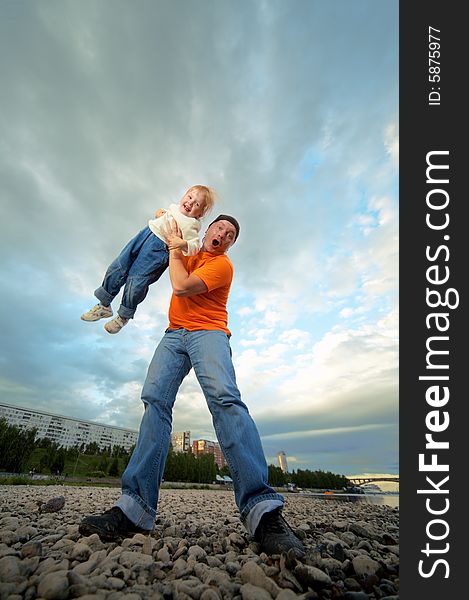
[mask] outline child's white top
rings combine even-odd
[[[189,256],[197,254],[200,248],[199,232],[201,226],[198,219],[184,215],[180,211],[179,206],[171,203],[165,213],[160,217],[149,220],[148,225],[152,232],[159,237],[162,241],[166,242],[164,235],[167,224],[173,219],[175,220],[181,230],[183,239],[187,242],[188,247],[187,252],[183,251],[184,255]]]

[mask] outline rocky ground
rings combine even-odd
[[[0,486],[0,599],[17,600],[78,598],[104,600],[255,600],[326,599],[361,600],[398,598],[399,581],[398,510],[387,506],[316,499],[287,494],[284,515],[306,546],[307,558],[301,562],[284,555],[270,557],[262,553],[239,522],[232,491],[161,490],[158,518],[151,536],[136,535],[119,543],[102,543],[97,535],[82,538],[77,530],[82,516],[100,513],[111,506],[119,495],[119,490],[107,488],[16,486]],[[65,496],[65,505],[56,513],[39,512],[37,504],[61,495]]]

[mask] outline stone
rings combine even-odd
[[[16,584],[14,583],[0,582],[0,598],[4,598],[7,599],[11,597],[15,591],[16,589]]]
[[[87,561],[80,563],[73,568],[75,572],[81,575],[86,575],[91,573],[101,561],[105,558],[106,554],[106,550],[101,550],[95,552],[91,555]]]
[[[118,560],[121,565],[129,569],[130,569],[136,565],[149,566],[154,562],[152,556],[147,555],[140,553],[129,551],[123,551],[120,555]]]
[[[83,596],[88,594],[89,590],[89,586],[83,583],[84,584],[76,584],[70,585],[69,590],[69,597],[72,598],[80,598]]]
[[[228,573],[233,576],[237,573],[240,569],[241,568],[239,563],[234,561],[230,561],[232,562],[225,563],[225,568]],[[212,566],[209,561],[209,566]],[[212,565],[215,566],[217,565]]]
[[[24,525],[15,530],[20,542],[24,543],[31,539],[32,537],[36,536],[38,532],[37,528],[34,527],[30,525]]]
[[[193,557],[197,560],[199,560],[207,556],[207,552],[202,548],[198,545],[193,545],[195,546],[190,546],[188,550],[188,556]]]
[[[327,570],[328,573],[334,573],[338,571],[342,566],[342,562],[339,561],[333,558],[327,557],[320,559],[320,561],[318,567],[322,569],[323,570]]]
[[[299,563],[294,569],[294,574],[300,582],[305,584],[314,588],[318,588],[326,586],[332,583],[330,576],[325,573],[320,569],[313,566],[305,565]]]
[[[365,523],[360,523],[352,522],[349,527],[350,531],[361,537],[373,539],[380,541],[381,539],[381,535],[375,531],[373,527]]]
[[[193,568],[181,557],[174,562],[173,565],[172,573],[178,578],[182,577],[192,572]]]
[[[21,573],[23,577],[28,578],[35,572],[40,562],[40,556],[35,556],[30,558],[22,559],[20,567]]]
[[[0,559],[0,581],[5,582],[14,582],[21,574],[21,561],[15,556],[7,556]]]
[[[108,577],[107,580],[107,584],[109,588],[109,589],[116,590],[120,590],[124,588],[126,584],[125,583],[122,579],[115,577]]]
[[[371,544],[368,540],[361,540],[357,545],[357,549],[364,549],[365,551],[369,553],[370,552],[374,549],[373,548]]]
[[[272,600],[271,594],[264,589],[260,587],[254,585],[250,583],[246,583],[241,586],[241,594],[243,600]]]
[[[11,546],[15,544],[19,541],[19,537],[15,532],[8,530],[2,530],[4,531],[0,531],[0,542],[1,542],[9,546]]]
[[[23,558],[26,558],[38,556],[38,557],[42,556],[43,548],[41,542],[37,541],[29,541],[24,544],[21,549],[21,554]]]
[[[266,576],[262,568],[253,561],[249,561],[244,564],[239,573],[239,577],[243,583],[249,583],[255,586],[265,589],[274,599],[280,591],[279,587],[273,580]]]
[[[17,554],[16,550],[13,548],[4,543],[0,543],[0,559],[6,556],[16,556]]]
[[[225,584],[230,582],[230,578],[228,574],[224,571],[216,569],[207,569],[207,573],[205,575],[203,580],[206,585],[221,586]]]
[[[66,600],[68,593],[69,582],[66,573],[62,571],[48,573],[40,580],[38,587],[38,595],[47,600]]]
[[[344,531],[346,530],[348,526],[348,522],[347,521],[339,520],[334,520],[331,525],[335,530]]]
[[[107,558],[116,558],[121,554],[123,550],[122,546],[116,546],[115,548],[108,553]]]
[[[168,548],[165,544],[157,553],[157,560],[161,561],[164,563],[169,563],[171,560],[171,556],[169,552]]]
[[[71,552],[70,557],[73,560],[77,560],[81,562],[87,561],[91,555],[92,551],[90,547],[86,544],[81,542],[75,544]]]
[[[221,596],[216,589],[212,588],[207,588],[201,593],[200,598],[199,600],[221,600]]]
[[[246,544],[246,540],[239,534],[234,532],[230,534],[229,533],[228,539],[230,543],[231,544],[243,548]]]
[[[344,532],[340,534],[340,539],[344,541],[348,546],[353,546],[357,539],[357,537],[353,532],[349,531]]]
[[[75,542],[69,539],[64,538],[60,538],[51,548],[52,551],[57,550],[61,550],[65,552],[63,553],[68,553],[71,551],[75,544]]]
[[[3,531],[3,529],[13,531],[18,529],[20,525],[19,526],[19,521],[18,517],[6,516],[1,519],[0,520],[0,526]]]
[[[347,577],[349,578],[344,579],[344,584],[347,589],[351,591],[361,591],[361,586],[357,580],[352,578]]]
[[[382,537],[383,537],[383,544],[393,546],[398,545],[398,542],[394,536],[390,534],[385,532]]]
[[[92,551],[92,552],[103,549],[105,547],[104,544],[99,537],[98,534],[93,534],[90,536],[81,538],[81,542],[89,546]]]
[[[45,502],[39,500],[37,501],[39,513],[51,513],[56,512],[60,510],[64,507],[65,503],[65,496],[59,496],[50,499]]]
[[[282,589],[278,595],[277,594],[276,600],[296,600],[298,597],[298,595],[290,589]]]
[[[359,556],[352,559],[352,564],[355,572],[357,576],[373,575],[377,573],[380,568],[380,564],[376,561],[366,556]]]

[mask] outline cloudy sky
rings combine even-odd
[[[140,393],[150,359],[166,327],[170,288],[167,272],[151,289],[132,323],[114,337],[103,331],[103,322],[85,324],[79,316],[96,303],[92,291],[100,285],[106,267],[158,208],[178,201],[187,187],[200,182],[214,187],[222,199],[212,215],[230,212],[241,222],[241,236],[229,253],[236,270],[228,309],[234,361],[240,390],[259,428],[268,462],[275,463],[278,450],[285,450],[290,468],[322,469],[350,475],[364,472],[398,474],[398,0],[89,0],[0,1],[0,57],[1,323],[0,398],[6,402],[137,430],[142,413]],[[209,413],[195,377],[191,373],[181,388],[174,414],[173,430],[191,430],[191,438],[215,439]]]

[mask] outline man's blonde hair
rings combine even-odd
[[[205,206],[203,212],[203,218],[212,210],[214,205],[217,198],[217,194],[214,189],[204,185],[194,185],[189,188],[186,193],[187,193],[193,190],[198,190],[204,192],[205,196]]]

